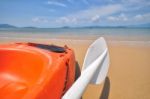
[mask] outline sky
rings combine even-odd
[[[87,26],[125,26],[130,25],[145,24],[150,23],[150,0],[0,0],[0,24],[9,24],[22,27],[23,26],[47,27],[57,27],[70,26],[74,27]]]

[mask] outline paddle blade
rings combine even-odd
[[[104,38],[102,37],[100,37],[100,38],[95,41],[95,42],[91,44],[87,51],[84,61],[83,65],[82,70],[83,71],[90,66],[90,64],[94,62],[107,48],[108,50],[107,45]],[[96,71],[90,82],[90,83],[95,84],[99,84],[103,82],[107,75],[108,70],[109,66],[109,54],[107,50],[107,53],[106,58],[105,56],[101,64],[98,65],[101,65]]]

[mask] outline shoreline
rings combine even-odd
[[[63,38],[65,37],[61,38],[35,38],[21,37],[22,38],[14,37],[10,38],[12,37],[0,37],[0,44],[4,43],[8,43],[15,42],[13,43],[18,42],[31,42],[38,43],[51,44],[55,44],[55,42],[61,42],[63,45],[63,43],[66,44],[72,42],[74,44],[80,44],[80,42],[85,44],[86,43],[90,43],[90,44],[99,37],[95,38],[87,38],[85,37],[84,39],[80,38],[72,38],[74,37],[70,38],[72,37],[68,38]],[[137,46],[150,46],[150,40],[144,40],[146,41],[140,40],[113,40],[105,38],[108,44],[111,45],[111,44],[116,45],[122,45]]]

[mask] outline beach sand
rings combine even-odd
[[[103,84],[97,86],[95,85],[89,85],[83,96],[83,99],[150,99],[150,93],[149,95],[150,89],[150,47],[140,45],[136,45],[118,44],[109,44],[110,62],[110,66],[108,76]]]
[[[117,41],[113,42],[109,41],[108,43],[110,58],[110,66],[109,70],[108,75],[104,83],[99,85],[94,85],[90,84],[83,95],[83,99],[150,99],[150,93],[149,95],[150,89],[150,46],[144,43],[131,41],[132,42],[119,42]],[[86,51],[88,47],[93,41],[94,40],[88,41],[75,41],[71,40],[73,41],[66,41],[66,44],[72,48],[73,48],[75,52],[76,58],[82,68],[83,61]]]
[[[83,99],[150,99],[150,46],[144,43],[126,42],[118,42],[116,41],[114,42],[110,40],[109,39],[108,43],[110,58],[110,66],[107,78],[106,79],[102,84],[98,85],[94,85],[90,84],[86,90],[83,95]],[[44,43],[61,45],[65,45],[65,44],[72,48],[75,52],[76,58],[81,68],[82,66],[85,54],[88,47],[94,40],[95,39],[87,40],[83,40],[77,39],[79,40],[63,39],[43,40],[44,39],[38,40],[40,39],[36,40],[24,40],[25,42],[27,41]],[[4,43],[9,40],[0,40],[1,43]],[[8,41],[10,42],[14,41],[15,42],[19,40],[13,40]]]
[[[90,84],[83,95],[83,99],[150,99],[150,93],[149,95],[150,89],[150,46],[144,43],[131,41],[132,42],[119,42],[117,41],[113,42],[109,41],[108,43],[110,58],[110,66],[109,70],[108,75],[104,83],[99,85],[94,85]],[[87,49],[88,47],[92,42],[93,41],[86,42],[82,42],[82,41],[74,43],[73,44],[73,40],[72,43],[68,43],[68,45],[74,49],[77,61],[79,62],[80,66],[82,66],[84,57]]]

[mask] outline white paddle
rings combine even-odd
[[[63,99],[80,99],[88,84],[90,83],[95,84],[99,84],[103,82],[106,77],[108,71],[109,65],[109,55],[107,45],[103,37],[100,37],[100,38],[96,40],[93,44],[91,44],[87,51],[84,61],[82,69],[81,75],[77,80],[65,94],[62,98]]]

